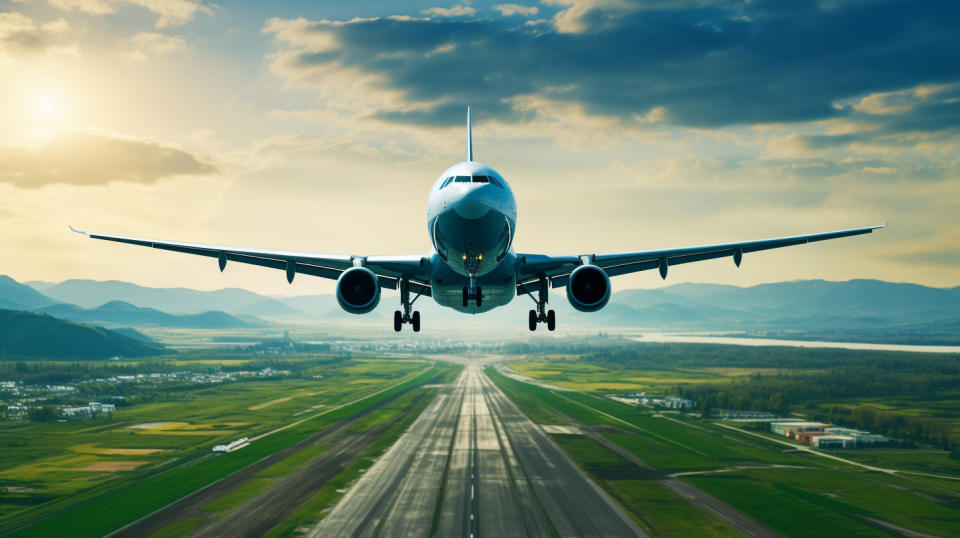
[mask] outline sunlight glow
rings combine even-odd
[[[61,108],[59,100],[55,96],[48,94],[41,94],[35,98],[34,105],[34,111],[36,115],[45,118],[51,119],[60,116]]]

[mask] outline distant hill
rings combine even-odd
[[[839,312],[845,315],[868,315],[889,318],[905,318],[920,315],[929,316],[957,314],[960,310],[960,295],[953,289],[931,288],[915,284],[886,282],[875,280],[852,280],[844,282],[810,280],[766,284],[743,288],[732,286],[720,286],[705,284],[681,284],[661,289],[664,293],[677,296],[700,305],[708,305],[737,310],[774,312],[804,315],[821,315],[826,312]]]
[[[149,343],[158,344],[157,341],[144,334],[140,332],[135,329],[128,327],[119,327],[110,329],[114,332],[131,338],[140,341]]]
[[[185,288],[151,288],[120,281],[100,281],[72,279],[44,288],[42,293],[56,302],[77,305],[83,308],[91,309],[112,301],[120,301],[143,308],[149,308],[175,314],[198,314],[215,310],[220,310],[231,313],[261,316],[274,316],[282,314],[297,314],[287,306],[274,299],[245,290],[234,288],[229,288],[213,291],[202,291]]]
[[[31,358],[79,360],[93,360],[110,358],[115,356],[134,357],[157,355],[168,352],[160,345],[146,342],[106,329],[57,319],[48,315],[10,310],[0,310],[0,360]]]
[[[36,309],[36,311],[71,321],[92,322],[139,326],[152,326],[178,328],[213,329],[243,328],[253,326],[258,324],[242,320],[221,311],[212,311],[196,314],[171,314],[150,308],[141,308],[122,301],[111,301],[95,308],[85,309],[74,305],[58,304]]]
[[[960,343],[960,334],[954,329],[960,319],[960,288],[935,288],[914,284],[868,280],[834,281],[806,280],[741,287],[728,285],[683,283],[656,289],[635,289],[616,291],[607,307],[596,313],[580,313],[568,306],[564,290],[551,290],[549,307],[557,311],[558,327],[612,328],[627,327],[647,331],[723,331],[865,341]],[[365,320],[375,323],[391,319],[399,304],[395,293],[386,291],[377,310],[363,317],[342,312],[332,294],[273,298],[243,290],[227,289],[210,292],[176,288],[148,288],[116,281],[69,280],[58,284],[36,283],[52,298],[62,302],[72,302],[85,308],[45,303],[43,295],[25,293],[22,286],[8,280],[0,283],[18,290],[19,301],[43,305],[35,308],[61,317],[83,321],[181,327],[190,326],[212,328],[243,327],[236,322],[258,325],[261,318],[294,318],[333,322]],[[474,317],[441,307],[425,296],[418,300],[414,308],[421,311],[425,323],[481,324],[489,327],[526,326],[526,313],[534,304],[524,295],[494,313]],[[174,322],[169,313],[202,316],[193,320],[178,319]],[[209,309],[226,311],[215,315]]]
[[[55,303],[52,300],[28,286],[19,283],[13,279],[4,275],[0,275],[0,308],[6,309],[25,310],[46,306]]]
[[[292,307],[282,301],[271,298],[264,298],[238,309],[230,310],[233,314],[242,316],[247,315],[262,317],[286,317],[303,315],[303,312]]]

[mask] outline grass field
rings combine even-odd
[[[353,360],[338,366],[324,365],[311,377],[230,383],[191,390],[183,400],[146,404],[116,410],[111,420],[106,418],[58,423],[0,423],[0,448],[5,456],[0,461],[0,518],[0,532],[7,532],[47,516],[56,516],[23,530],[25,536],[57,535],[60,528],[83,529],[92,536],[101,534],[287,446],[388,397],[446,373],[446,368],[431,368],[427,361]],[[303,423],[264,438],[237,452],[210,457],[211,446],[242,437],[252,437],[305,418]],[[131,471],[110,470],[109,466],[100,472],[80,470],[109,462],[144,462]],[[268,406],[250,410],[266,402],[276,402]],[[313,379],[321,370],[323,378]],[[148,423],[149,427],[129,428]]]
[[[401,436],[432,400],[437,391],[436,389],[417,389],[378,411],[352,427],[354,429],[375,427],[393,421],[392,425],[370,448],[355,456],[351,464],[326,483],[322,489],[286,520],[269,531],[266,536],[271,538],[297,536],[296,528],[315,526],[342,497],[346,489],[361,476],[366,469]],[[452,381],[459,369],[451,368],[443,380],[444,384]],[[417,391],[430,391],[430,397],[418,397]]]
[[[639,392],[643,391],[659,394],[663,391],[672,391],[679,383],[703,383],[730,382],[759,373],[763,375],[780,374],[788,374],[797,371],[789,368],[744,368],[736,367],[690,368],[672,367],[665,365],[660,369],[616,369],[579,360],[576,356],[554,356],[510,362],[510,368],[520,374],[560,387],[589,392]]]
[[[682,537],[697,534],[706,534],[710,536],[739,536],[737,532],[721,520],[693,506],[680,496],[649,477],[650,472],[641,468],[619,455],[583,436],[555,435],[553,439],[609,494],[619,501],[653,536]]]
[[[940,536],[960,536],[960,481],[904,473],[894,474],[872,472],[853,465],[790,449],[780,444],[683,415],[630,406],[589,393],[617,372],[596,365],[576,363],[568,358],[554,363],[542,360],[520,363],[517,372],[573,391],[553,390],[507,378],[490,367],[488,375],[531,419],[542,424],[578,424],[618,445],[657,471],[651,473],[585,436],[553,435],[554,440],[653,535],[721,535],[733,531],[726,524],[666,489],[656,477],[677,476],[786,536],[869,536],[916,532]],[[942,450],[875,449],[864,451],[839,451],[838,455],[866,463],[908,471],[936,471],[960,478]],[[715,372],[711,375],[745,375],[743,371]],[[640,376],[627,372],[620,380]]]

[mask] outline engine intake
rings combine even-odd
[[[592,312],[601,309],[608,303],[611,293],[611,287],[609,277],[602,269],[594,265],[582,265],[574,269],[570,275],[567,287],[567,297],[570,304],[577,310],[584,312]]]
[[[340,306],[349,313],[360,314],[368,313],[377,307],[380,299],[380,288],[377,276],[371,271],[364,267],[353,267],[343,272],[337,280],[336,289],[336,297]]]

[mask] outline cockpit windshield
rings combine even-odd
[[[462,175],[450,176],[444,179],[439,188],[440,189],[444,189],[452,183],[491,183],[502,189],[503,185],[499,179],[495,176],[481,175],[470,176]]]

